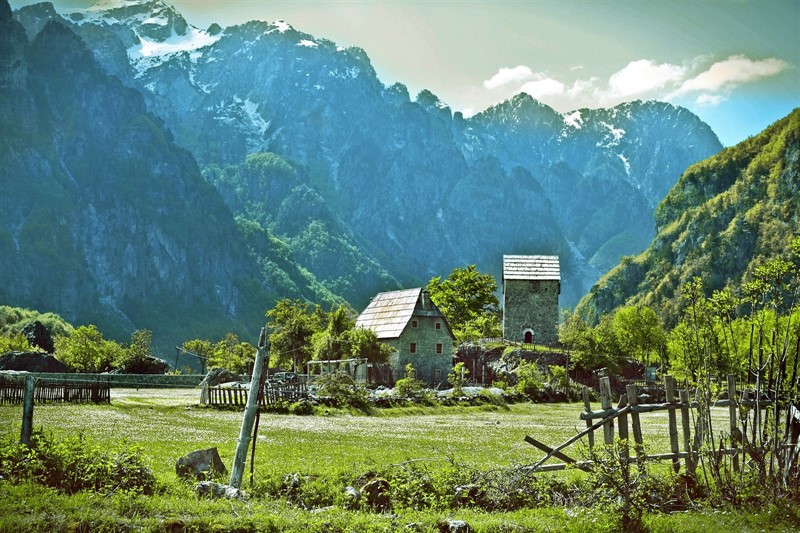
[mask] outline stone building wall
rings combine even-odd
[[[442,316],[422,316],[414,315],[398,338],[384,341],[396,350],[391,361],[394,381],[403,377],[406,364],[411,363],[416,371],[416,378],[421,380],[430,386],[443,385],[447,383],[447,376],[452,366],[453,342]],[[415,343],[415,353],[411,353],[411,343]],[[441,345],[441,353],[437,353],[437,344]],[[440,329],[436,329],[437,322]]]
[[[503,334],[505,339],[517,342],[523,342],[525,338],[525,332],[531,330],[534,343],[550,344],[558,341],[557,326],[559,318],[558,314],[559,280],[505,280],[504,287]]]

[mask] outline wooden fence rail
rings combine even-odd
[[[201,394],[201,402],[207,405],[225,407],[242,407],[246,405],[249,392],[249,388],[217,387],[205,387]],[[274,404],[280,401],[295,402],[308,397],[308,389],[306,383],[288,384],[265,383],[262,396],[259,403],[260,407]]]
[[[39,403],[59,402],[78,403],[110,403],[110,386],[106,383],[52,382],[37,380],[34,393],[34,402]],[[19,404],[23,403],[25,387],[23,383],[2,383],[0,387],[0,404]]]
[[[552,448],[528,436],[525,441],[545,452],[545,457],[529,467],[530,471],[547,471],[562,470],[570,466],[586,469],[592,466],[592,461],[577,461],[564,454],[562,450],[582,438],[587,437],[589,450],[595,445],[595,431],[603,430],[603,441],[607,446],[614,443],[615,435],[627,442],[629,438],[629,420],[637,455],[642,452],[643,439],[639,414],[667,410],[670,453],[640,456],[635,459],[627,457],[627,446],[622,451],[625,460],[632,461],[645,458],[652,460],[671,460],[675,471],[680,470],[680,461],[684,459],[687,472],[694,472],[700,455],[732,455],[734,470],[739,470],[739,459],[747,450],[737,438],[731,439],[732,448],[713,450],[701,450],[699,432],[691,437],[692,419],[690,410],[700,408],[699,402],[689,400],[689,390],[677,390],[675,379],[671,376],[665,376],[664,383],[666,402],[655,404],[639,404],[636,385],[628,385],[626,391],[621,397],[617,407],[612,406],[611,389],[608,376],[599,379],[601,410],[591,410],[588,389],[584,387],[584,409],[579,418],[585,421],[586,428],[560,445]],[[771,400],[746,400],[739,390],[737,394],[735,379],[731,376],[728,380],[727,398],[714,402],[714,406],[729,407],[730,435],[742,435],[739,426],[739,408],[751,409],[757,406],[761,408],[771,404]],[[560,459],[566,463],[543,464],[552,457]],[[703,432],[701,419],[697,431]]]

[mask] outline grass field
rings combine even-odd
[[[217,446],[224,463],[230,468],[242,419],[242,411],[221,411],[199,406],[197,389],[153,390],[114,389],[111,405],[36,404],[34,411],[34,427],[57,436],[81,434],[112,449],[124,442],[141,446],[158,478],[166,484],[166,492],[154,497],[115,495],[111,499],[84,494],[69,497],[31,486],[11,487],[0,482],[0,530],[65,529],[70,523],[89,524],[92,530],[140,529],[158,531],[252,530],[297,531],[392,531],[416,522],[422,531],[434,530],[442,512],[409,508],[396,509],[390,516],[335,508],[311,512],[281,500],[261,499],[243,503],[197,500],[190,487],[178,482],[174,470],[175,460],[193,450]],[[441,407],[376,410],[372,416],[346,414],[340,411],[307,416],[261,414],[254,471],[256,481],[297,473],[307,479],[337,479],[346,484],[368,472],[381,472],[409,462],[435,470],[454,463],[485,471],[535,463],[543,454],[523,441],[526,434],[554,447],[585,427],[579,416],[582,404],[523,404],[504,406]],[[470,523],[476,531],[579,531],[614,530],[614,523],[599,510],[590,508],[573,509],[548,507],[507,513],[492,513],[475,509],[461,509],[451,514]],[[759,530],[759,513],[729,513],[649,516],[649,528],[667,531],[702,531],[710,527],[723,527],[731,531]],[[662,412],[641,415],[644,440],[649,453],[668,452],[667,415]],[[1,405],[0,432],[19,435],[22,406]],[[725,424],[726,410],[717,411],[718,424]],[[584,474],[572,471],[553,475],[569,478]],[[564,451],[579,459],[581,450],[571,447]],[[768,519],[774,530],[793,530]],[[47,504],[60,510],[54,516],[47,508]],[[21,522],[9,518],[19,514]]]

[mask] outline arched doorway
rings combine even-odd
[[[533,344],[533,338],[534,340],[533,332],[530,330],[526,330],[524,334],[524,338],[523,342],[526,344]]]

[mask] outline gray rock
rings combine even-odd
[[[468,523],[462,520],[456,520],[447,518],[449,519],[440,520],[437,522],[437,526],[438,530],[442,533],[469,533],[472,531]]]
[[[194,451],[178,459],[176,463],[176,474],[183,479],[193,479],[204,480],[210,477],[227,475],[227,470],[222,461],[219,455],[216,447],[212,448]]]
[[[209,481],[201,481],[195,486],[195,490],[199,496],[201,496],[215,499],[219,498],[245,500],[247,499],[247,495],[241,490],[231,486]]]

